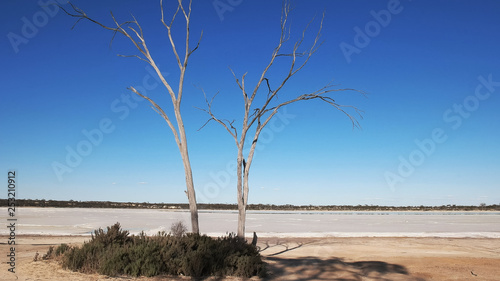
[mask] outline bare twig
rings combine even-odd
[[[200,89],[204,94],[206,105],[207,105],[207,109],[201,109],[203,108],[194,107],[196,108],[207,113],[210,117],[198,130],[198,131],[202,129],[212,120],[218,123],[224,127],[233,138],[237,141],[237,135],[238,137],[237,130],[233,124],[235,120],[230,121],[226,119],[220,119],[215,116],[212,111],[212,104],[215,98],[218,94],[220,92],[218,92],[212,97],[210,101],[209,101],[205,92],[201,87]]]

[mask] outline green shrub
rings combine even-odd
[[[56,257],[61,255],[65,253],[66,251],[70,249],[70,246],[64,243],[62,244],[56,248],[55,253],[55,255]]]
[[[241,277],[264,276],[266,272],[266,268],[256,247],[233,234],[216,239],[203,235],[194,234],[174,235],[159,233],[155,236],[149,237],[142,233],[136,236],[130,236],[128,231],[123,231],[118,223],[108,228],[106,232],[101,229],[94,231],[92,239],[79,248],[74,248],[62,245],[55,251],[63,254],[62,263],[64,268],[85,273],[98,273],[110,276],[127,275],[136,277],[140,276],[173,275],[183,275],[196,277],[211,276],[224,276],[228,275]]]
[[[49,259],[53,257],[54,255],[54,247],[52,246],[50,246],[47,252],[43,257],[43,259]]]
[[[123,245],[131,241],[128,231],[122,230],[120,225],[117,221],[117,223],[110,227],[108,227],[106,232],[101,228],[94,230],[91,240],[95,243],[103,245],[105,247],[111,244]]]
[[[97,272],[99,267],[101,258],[105,250],[100,244],[96,243],[89,242],[84,244],[81,248],[71,248],[64,253],[62,261],[63,267],[74,271],[78,271],[86,273],[90,273]]]

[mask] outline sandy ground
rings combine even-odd
[[[289,238],[260,238],[258,244],[266,261],[269,265],[271,276],[265,280],[373,280],[412,280],[416,281],[431,280],[500,280],[500,239],[486,239],[410,238]],[[7,237],[0,237],[0,280],[142,280],[190,280],[190,278],[157,277],[153,278],[114,278],[97,275],[88,275],[64,270],[54,261],[32,261],[37,251],[41,254],[46,253],[49,247],[65,243],[76,245],[82,244],[89,237],[66,236],[62,237],[48,236],[16,236],[16,274],[8,272],[7,256],[10,246],[6,244]],[[222,280],[240,280],[236,278],[226,278]],[[249,280],[262,280],[257,277]],[[204,279],[208,280],[220,280],[222,279]]]

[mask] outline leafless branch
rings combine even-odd
[[[139,59],[149,64],[149,61],[137,55],[125,55],[117,54],[117,56],[122,57],[126,57],[124,58],[130,57],[134,57]]]
[[[266,82],[268,89],[267,99],[269,99],[271,93],[273,92],[270,85],[269,80],[270,79],[265,78],[264,79]]]
[[[230,66],[229,68],[237,84],[242,91],[243,89],[243,88],[239,80],[236,76],[234,72]],[[246,76],[246,73],[245,74]]]
[[[247,74],[248,73],[244,73],[241,79],[241,83],[239,80],[236,76],[234,72],[230,66],[229,68],[237,84],[242,92],[242,93],[244,97],[245,105],[247,102],[248,97],[246,91],[245,92],[245,87],[244,83],[245,77]]]
[[[324,95],[334,92],[339,92],[350,91],[357,92],[363,95],[366,95],[366,93],[362,91],[350,88],[333,88],[334,85],[329,84],[312,93],[307,94],[303,94],[295,98],[282,103],[276,106],[269,108],[265,110],[261,111],[261,116],[269,112],[270,114],[263,123],[262,127],[266,127],[265,126],[277,112],[281,107],[297,102],[302,101],[306,101],[310,100],[317,99],[326,103],[345,114],[349,118],[352,123],[353,128],[359,128],[361,127],[357,118],[351,114],[344,110],[344,108],[350,108],[356,112],[358,118],[362,119],[362,111],[356,107],[351,105],[342,105],[338,103],[331,97]]]
[[[142,28],[138,21],[132,16],[134,20],[132,21],[126,21],[122,23],[119,23],[112,12],[110,14],[113,22],[117,27],[110,27],[90,17],[82,10],[70,2],[73,11],[69,11],[60,5],[58,5],[66,14],[72,17],[78,18],[73,27],[83,19],[88,20],[108,30],[113,31],[113,40],[117,32],[120,33],[130,40],[131,42],[142,55],[143,56],[133,56],[148,63],[154,68],[160,79],[168,91],[173,101],[177,100],[175,93],[168,82],[164,78],[154,61],[148,49],[142,32]],[[127,27],[137,38],[136,40],[124,27]],[[132,23],[136,28],[130,26]]]
[[[168,116],[158,104],[148,97],[144,95],[135,89],[135,88],[131,86],[127,88],[139,96],[145,99],[151,103],[153,109],[164,118],[174,135],[177,144],[179,145],[181,142],[178,134],[173,124],[170,120]]]
[[[212,120],[218,123],[224,127],[233,138],[237,141],[237,137],[238,135],[237,130],[234,126],[233,124],[235,120],[230,121],[226,119],[222,119],[218,118],[213,114],[212,109],[212,104],[215,98],[218,94],[219,92],[216,93],[209,101],[205,92],[201,87],[200,89],[204,94],[206,105],[207,105],[207,109],[201,109],[203,108],[194,107],[196,108],[207,113],[210,117],[198,130],[198,131],[202,129]]]
[[[190,51],[189,52],[188,56],[190,56],[193,52],[197,50],[199,46],[203,36],[203,31],[202,29],[200,36],[200,37],[195,48],[194,48]]]
[[[175,19],[176,16],[182,6],[181,0],[180,2],[179,0],[178,6],[175,12],[172,17],[170,24],[168,25],[165,23],[164,18],[163,0],[160,0],[161,12],[161,21],[166,28],[168,33],[168,37],[173,51],[178,64],[179,68],[182,68],[182,65],[173,40],[171,32],[171,28]]]
[[[287,76],[283,79],[278,87],[273,91],[270,89],[268,80],[263,74],[261,80],[266,80],[269,89],[268,96],[265,103],[260,107],[260,113],[256,114],[249,122],[249,126],[252,126],[256,121],[260,123],[260,119],[265,112],[267,108],[274,99],[280,91],[286,84],[289,80],[292,77],[306,65],[313,54],[317,51],[323,25],[324,17],[324,13],[323,13],[319,28],[313,43],[308,50],[302,53],[297,53],[297,50],[301,45],[306,35],[307,30],[312,22],[312,19],[304,29],[301,37],[294,45],[293,52],[287,55],[292,58]],[[297,67],[295,67],[297,55],[302,56],[306,56],[303,62]],[[284,32],[284,27],[282,24],[282,35]],[[270,67],[273,63],[273,60],[268,66]],[[279,44],[276,49],[281,48]],[[267,72],[268,68],[262,73]],[[285,13],[285,19],[288,15]],[[274,57],[278,56],[276,53]],[[260,84],[257,85],[260,87]]]
[[[288,15],[291,9],[290,3],[283,2],[283,6],[281,20],[281,30],[279,42],[275,48],[272,54],[271,58],[269,62],[263,71],[260,78],[257,83],[255,87],[249,100],[250,105],[252,103],[268,71],[273,64],[283,45],[290,38],[286,36],[286,28],[288,19]]]

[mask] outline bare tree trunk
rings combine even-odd
[[[246,204],[240,203],[238,205],[238,234],[237,232],[238,237],[243,238],[245,238],[245,232],[246,214]]]
[[[238,237],[245,238],[246,220],[246,214],[248,199],[248,190],[249,192],[248,183],[248,173],[246,167],[243,172],[243,197],[242,197],[240,202],[238,202],[238,234],[237,232]]]
[[[191,217],[191,221],[192,231],[194,233],[199,233],[198,211],[197,206],[196,197],[193,180],[191,168],[189,160],[189,158],[187,158],[188,159],[187,161],[183,161],[184,163],[186,179],[187,194],[189,203]],[[187,149],[186,151],[186,158],[187,156],[188,157],[187,153]]]
[[[190,210],[191,218],[191,225],[193,233],[199,233],[199,229],[198,214],[196,198],[192,173],[188,151],[185,133],[183,129],[180,134],[183,141],[180,148],[179,146],[184,166],[186,181],[186,186],[187,190],[186,193],[188,198]]]
[[[244,239],[245,235],[246,211],[248,203],[249,185],[249,174],[254,155],[257,142],[262,128],[259,124],[255,133],[253,141],[249,151],[247,160],[241,168],[241,164],[238,168],[242,169],[242,188],[243,186],[242,192],[241,201],[238,202],[238,210],[239,208],[238,217],[238,236]],[[241,155],[243,155],[243,147],[241,147]],[[249,128],[250,127],[246,127],[246,128],[244,136]],[[241,190],[241,184],[239,188]]]
[[[242,188],[243,178],[243,142],[238,146],[237,169],[237,192],[238,214],[238,224],[237,233],[238,237],[245,238],[245,229],[246,207],[246,203],[244,199],[244,192]]]

